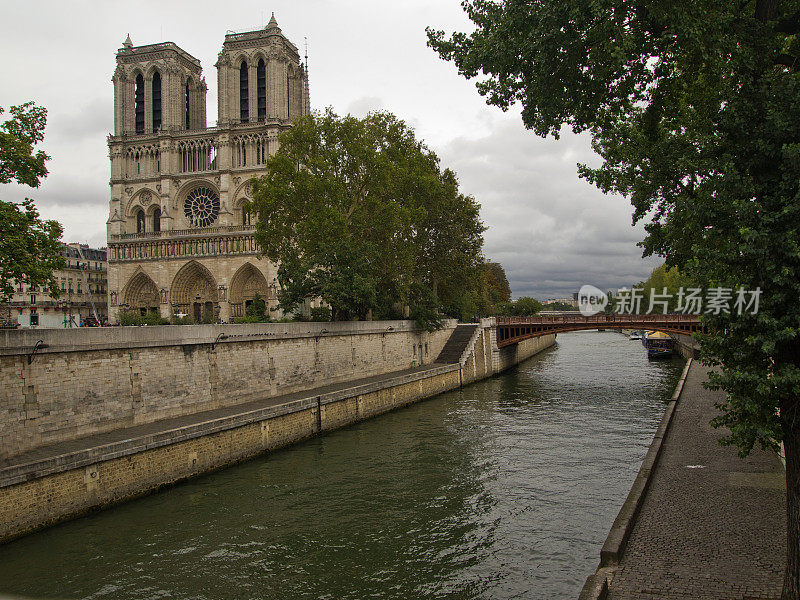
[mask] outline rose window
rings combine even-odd
[[[198,227],[208,227],[216,220],[219,214],[220,204],[219,196],[211,188],[201,187],[193,190],[187,197],[184,206],[185,214],[191,225]]]

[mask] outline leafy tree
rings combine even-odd
[[[57,297],[60,291],[51,272],[64,266],[60,240],[63,230],[57,221],[41,220],[32,200],[27,198],[19,204],[0,200],[0,301],[7,301],[13,293],[13,282],[24,283],[34,286],[47,286],[50,296]],[[0,184],[14,182],[38,188],[40,179],[47,175],[45,162],[49,157],[41,150],[34,152],[34,146],[42,140],[46,121],[46,110],[30,102],[19,106],[12,106],[9,111],[13,117],[0,125]]]
[[[264,318],[267,309],[267,305],[265,300],[259,295],[261,294],[256,293],[253,298],[251,303],[247,306],[246,311],[246,315],[251,316],[257,317]]]
[[[653,313],[658,314],[663,313],[663,304],[658,303],[658,295],[668,294],[667,312],[674,312],[678,307],[678,293],[682,287],[686,293],[686,290],[695,286],[691,279],[676,267],[670,267],[665,263],[653,269],[647,280],[633,287],[642,289],[641,312],[649,311],[652,295],[653,305]]]
[[[700,338],[704,359],[720,368],[709,374],[711,385],[728,393],[714,424],[730,428],[725,441],[736,445],[744,456],[757,444],[768,448],[783,440],[786,454],[787,514],[787,558],[782,599],[800,599],[800,303],[800,30],[800,7],[795,0],[664,2],[629,0],[544,2],[468,0],[463,5],[477,28],[470,34],[429,31],[429,43],[444,59],[453,60],[465,77],[484,76],[477,86],[489,103],[506,108],[519,100],[524,124],[540,135],[558,135],[563,125],[593,134],[593,147],[604,160],[598,169],[580,166],[580,173],[605,191],[624,194],[634,203],[634,221],[646,221],[645,255],[658,254],[702,285],[763,290],[758,313],[705,315],[710,334]]]
[[[483,267],[483,278],[484,286],[487,292],[487,300],[491,313],[496,313],[501,304],[509,302],[511,297],[511,289],[505,271],[500,263],[487,261]]]
[[[543,305],[542,310],[551,311],[577,311],[577,308],[565,302],[554,301],[548,302]]]
[[[542,303],[531,297],[521,297],[515,301],[505,303],[502,307],[502,314],[509,316],[531,316],[537,313],[543,309]]]
[[[329,307],[325,306],[319,306],[311,309],[310,313],[311,321],[318,322],[329,322],[331,319],[331,311]]]
[[[336,116],[330,109],[299,120],[281,136],[280,150],[267,161],[268,175],[255,182],[253,207],[258,213],[256,238],[268,258],[278,263],[279,301],[285,312],[292,312],[308,297],[321,297],[331,308],[334,320],[364,318],[371,312],[380,317],[393,314],[397,304],[410,306],[411,316],[428,329],[439,327],[441,307],[450,304],[472,286],[480,273],[483,226],[479,218],[479,207],[473,198],[460,194],[456,177],[449,169],[441,170],[438,157],[421,143],[407,125],[389,113],[372,113],[363,119]]]

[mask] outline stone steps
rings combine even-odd
[[[453,332],[440,353],[435,362],[437,363],[450,364],[459,362],[473,335],[478,326],[477,324],[469,324],[467,325],[458,325]]]

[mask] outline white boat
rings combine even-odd
[[[630,334],[629,339],[632,340],[642,340],[643,336],[641,331],[634,331]]]

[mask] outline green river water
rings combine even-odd
[[[40,598],[177,599],[269,599],[576,598],[586,577],[596,568],[602,543],[633,481],[681,371],[683,360],[649,361],[641,344],[612,331],[561,334],[555,346],[504,374],[136,500],[28,536],[0,547],[0,593]]]

